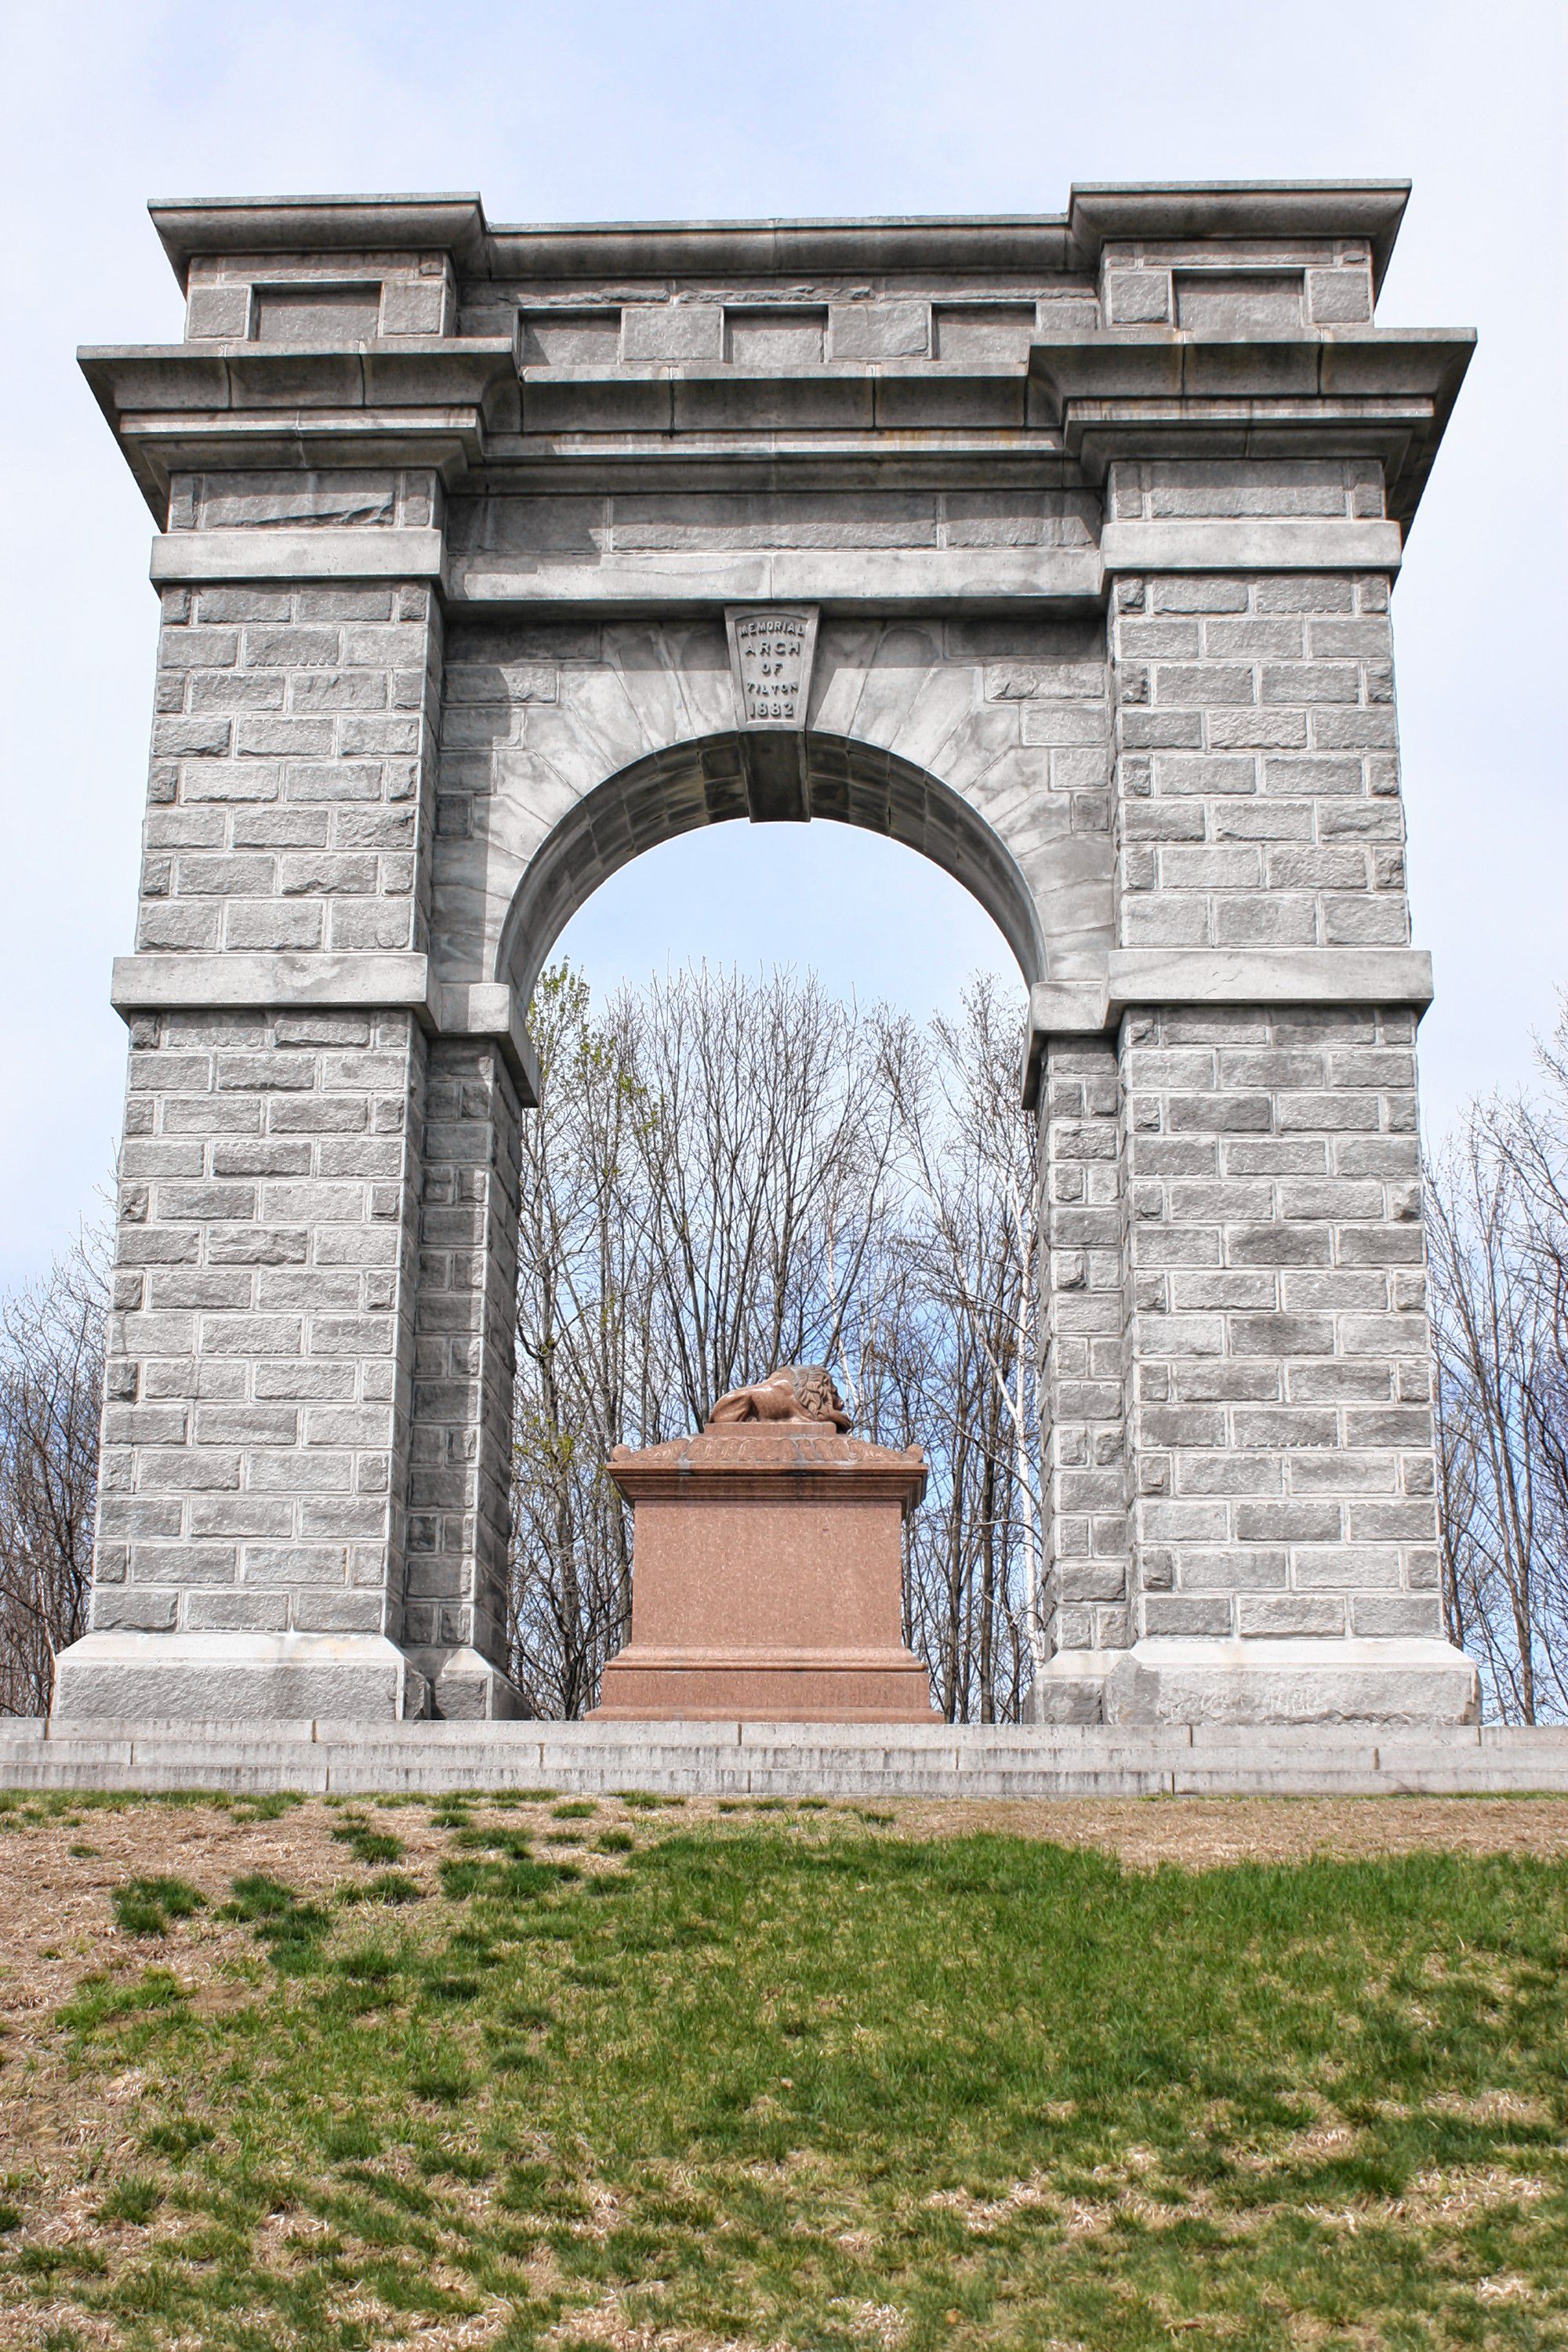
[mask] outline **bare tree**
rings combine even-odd
[[[922,1032],[882,1009],[866,1014],[786,972],[758,982],[702,970],[616,996],[596,1020],[583,984],[561,968],[545,976],[532,1015],[544,1074],[543,1098],[524,1142],[512,1670],[540,1712],[578,1713],[591,1704],[605,1661],[624,1641],[629,1616],[629,1529],[602,1465],[615,1444],[640,1445],[701,1424],[716,1395],[784,1361],[828,1361],[867,1435],[900,1446],[921,1443],[931,1463],[930,1494],[906,1544],[905,1631],[930,1664],[939,1705],[959,1720],[1016,1717],[1030,1675],[1039,1546],[1033,1183],[1028,1125],[1016,1108],[1016,1013],[994,985],[972,990],[960,1020]]]
[[[1530,1722],[1568,1715],[1568,1069],[1562,1032],[1539,1058],[1542,1087],[1533,1093],[1470,1107],[1458,1133],[1429,1170],[1428,1215],[1436,1361],[1446,1619],[1451,1638],[1469,1650],[1482,1668],[1489,1709],[1506,1720]]]
[[[617,1001],[611,1016],[649,1110],[636,1130],[640,1195],[647,1202],[649,1260],[661,1324],[687,1425],[700,1427],[714,1400],[761,1368],[837,1357],[844,1303],[854,1295],[883,1223],[897,1134],[896,1108],[879,1079],[877,1029],[852,1006],[826,995],[815,977],[779,972],[755,982],[703,967]]]
[[[541,982],[531,1016],[542,1069],[542,1104],[525,1128],[521,1234],[511,1668],[531,1704],[545,1713],[579,1714],[593,1701],[605,1661],[624,1640],[629,1621],[630,1528],[602,1465],[616,1444],[644,1445],[702,1423],[714,1398],[759,1369],[836,1354],[842,1302],[856,1293],[889,1192],[895,1118],[876,1083],[876,1036],[855,1011],[785,973],[757,982],[704,970],[618,995],[595,1020],[583,982],[558,967]]]
[[[927,1503],[910,1530],[905,1584],[909,1638],[931,1666],[937,1702],[952,1719],[990,1721],[1016,1717],[1035,1666],[1041,1525],[1037,1331],[1037,1234],[1033,1136],[1017,1102],[1017,1008],[994,981],[979,980],[967,991],[958,1017],[934,1019],[923,1032],[885,1014],[882,1079],[898,1110],[902,1210],[898,1236],[899,1333],[886,1358],[905,1371],[897,1394],[897,1443],[922,1442],[932,1466]]]
[[[41,1715],[48,1706],[55,1654],[86,1631],[94,1516],[107,1291],[101,1244],[89,1237],[62,1255],[41,1281],[13,1293],[0,1306],[0,1712]]]
[[[534,996],[532,1018],[542,1076],[540,1109],[524,1121],[521,1198],[510,1670],[534,1713],[577,1717],[592,1703],[606,1657],[625,1640],[630,1612],[630,1536],[621,1499],[602,1471],[616,1444],[657,1442],[663,1402],[644,1237],[648,1224],[633,1133],[650,1115],[619,1033],[593,1024],[586,984],[562,967],[546,973]]]

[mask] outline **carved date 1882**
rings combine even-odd
[[[752,610],[730,614],[731,641],[741,721],[745,726],[770,725],[798,726],[804,724],[816,633],[816,613],[809,610]]]

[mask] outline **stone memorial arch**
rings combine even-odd
[[[935,858],[991,911],[1031,987],[1024,1096],[1037,1122],[1047,1258],[1048,1534],[1039,1719],[1455,1720],[1474,1709],[1474,1673],[1442,1639],[1414,1050],[1430,968],[1408,940],[1388,607],[1405,535],[1471,348],[1468,334],[1380,331],[1373,307],[1408,191],[1387,184],[1079,187],[1061,217],[492,228],[473,196],[155,205],[153,217],[188,299],[183,342],[84,352],[86,373],[152,509],[162,625],[138,934],[113,976],[131,1045],[91,1632],[58,1661],[57,1713],[185,1718],[502,1715],[518,1705],[502,1670],[518,1124],[532,1097],[528,994],[561,927],[600,881],[644,848],[703,824],[830,819],[878,830]]]

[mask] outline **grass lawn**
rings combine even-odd
[[[353,1804],[0,1798],[0,2344],[45,2347],[1568,2347],[1568,1807],[1544,1801],[1420,1807],[1418,1836],[1397,1804],[990,1808],[984,1828],[963,1810],[558,1801],[527,1798]]]

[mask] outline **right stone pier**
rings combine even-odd
[[[1037,1721],[1442,1724],[1477,1718],[1477,1670],[1444,1635],[1415,1063],[1415,1027],[1431,992],[1427,958],[1410,949],[1389,614],[1392,572],[1352,562],[1281,564],[1311,539],[1303,517],[1393,512],[1387,465],[1346,455],[1331,403],[1318,399],[1256,454],[1192,457],[1165,421],[1144,415],[1142,457],[1107,464],[1107,542],[1131,567],[1113,578],[1107,621],[1117,941],[1104,987],[1035,989],[1030,1083],[1040,1127],[1049,1414],[1046,1648],[1030,1706]]]
[[[1043,1081],[1051,1262],[1055,1424],[1050,1433],[1056,1538],[1047,1580],[1053,1655],[1036,1685],[1037,1719],[1435,1722],[1471,1720],[1478,1707],[1475,1667],[1442,1637],[1429,1335],[1426,1311],[1412,1012],[1398,1008],[1217,1005],[1127,1013],[1114,1045],[1053,1047]]]

